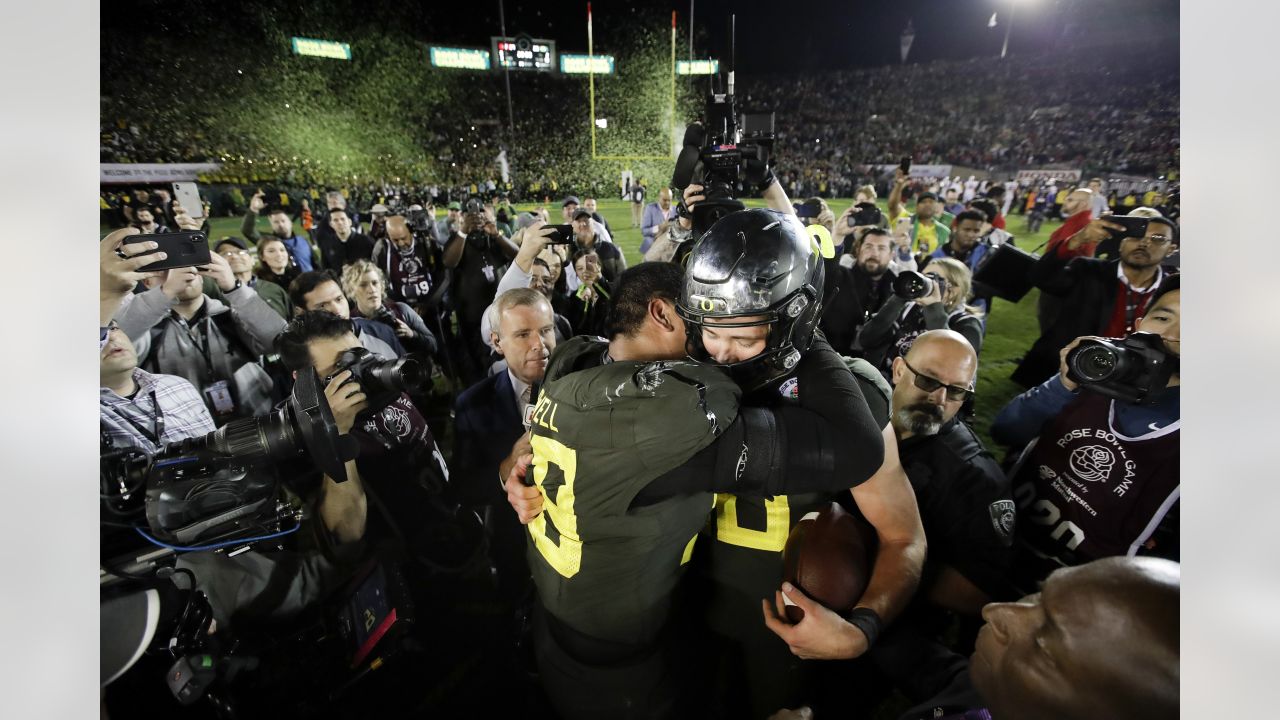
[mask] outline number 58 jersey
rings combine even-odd
[[[721,369],[684,362],[616,362],[573,371],[603,354],[602,343],[577,337],[556,351],[532,417],[533,481],[543,494],[544,510],[529,526],[528,561],[543,607],[562,622],[585,635],[612,642],[645,643],[652,639],[668,618],[671,595],[691,553],[693,542],[713,507],[713,493],[693,492],[632,508],[633,499],[649,482],[680,465],[709,444],[736,418],[740,390]]]

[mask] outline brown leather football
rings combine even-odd
[[[809,597],[830,609],[842,614],[852,609],[860,599],[867,586],[873,568],[876,539],[874,529],[864,520],[849,513],[833,501],[827,508],[806,514],[792,530],[783,551],[783,578]],[[787,604],[785,609],[788,620],[798,624],[805,613],[798,606]]]

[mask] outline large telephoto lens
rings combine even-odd
[[[914,300],[928,295],[932,290],[932,280],[919,272],[911,271],[905,271],[898,274],[893,283],[893,291],[898,297],[908,300]]]
[[[426,365],[412,358],[402,358],[397,360],[371,364],[366,371],[362,380],[367,392],[377,393],[388,392],[415,391],[427,383],[429,376]]]

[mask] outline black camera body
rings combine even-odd
[[[1066,361],[1069,379],[1094,392],[1130,403],[1138,404],[1154,402],[1164,391],[1171,376],[1178,368],[1178,358],[1167,351],[1162,337],[1154,333],[1138,331],[1119,341],[1085,339],[1068,354]]]
[[[414,234],[429,233],[434,219],[425,209],[419,209],[417,210],[409,210],[406,216],[406,222],[410,229]]]
[[[884,215],[874,203],[864,202],[856,205],[857,210],[849,216],[848,223],[850,227],[871,226],[883,226]]]
[[[346,382],[357,382],[367,397],[369,409],[379,409],[393,401],[402,392],[415,392],[429,379],[429,375],[422,363],[410,357],[387,360],[382,359],[363,347],[355,347],[342,352],[332,374],[324,379],[325,386],[338,374],[347,369],[352,375]]]
[[[738,200],[747,190],[762,185],[769,172],[774,141],[776,137],[774,113],[736,113],[731,72],[728,93],[710,93],[707,100],[704,123],[693,123],[687,126],[681,151],[676,162],[672,183],[681,192],[690,184],[703,185],[705,200],[697,203],[693,211],[693,228],[695,235],[701,235],[717,220],[727,214],[746,207]]]
[[[939,286],[939,295],[945,295],[947,288],[946,279],[936,275],[928,275],[914,271],[902,271],[893,280],[892,287],[894,294],[905,300],[912,301],[932,294],[935,283]]]

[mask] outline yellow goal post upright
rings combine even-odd
[[[594,59],[591,3],[587,2],[588,75],[589,85],[589,122],[591,137],[591,151],[593,160],[612,160],[623,161],[646,160],[672,160],[675,156],[671,153],[660,155],[638,155],[634,156],[616,155],[599,155],[597,151],[596,124],[594,105]],[[674,126],[675,121],[676,91],[676,29],[677,13],[673,10],[671,21],[671,69],[669,123]]]

